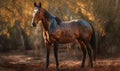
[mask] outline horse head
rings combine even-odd
[[[34,10],[33,14],[32,23],[33,27],[36,27],[37,23],[44,18],[44,11],[45,11],[41,6],[41,2],[37,5],[36,1],[34,4]]]

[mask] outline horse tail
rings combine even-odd
[[[92,24],[90,23],[89,23],[91,27],[93,32],[92,35],[90,42],[91,48],[93,52],[93,58],[95,61],[96,57],[96,38],[95,31]],[[78,19],[78,23],[82,23],[87,21],[79,20]]]
[[[96,38],[95,31],[92,25],[91,26],[93,31],[92,36],[90,41],[91,47],[93,51],[93,58],[95,61],[96,57]]]

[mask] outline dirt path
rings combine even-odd
[[[33,57],[21,54],[14,55],[8,54],[10,55],[2,55],[1,58],[2,58],[0,62],[1,62],[0,71],[46,71],[45,66],[45,59],[44,57],[42,58]],[[93,68],[89,68],[88,63],[87,61],[86,64],[84,68],[80,68],[81,63],[82,62],[78,60],[73,58],[74,59],[67,59],[66,57],[62,57],[60,60],[60,62],[59,71],[120,71],[120,59],[119,57],[117,58],[100,59],[96,59],[98,60],[94,63],[94,67]],[[51,62],[49,67],[47,71],[56,71],[55,68],[55,62],[53,57],[51,57]]]

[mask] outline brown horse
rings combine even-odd
[[[40,21],[42,22],[43,28],[43,35],[45,42],[47,50],[46,67],[47,69],[49,65],[49,58],[50,50],[50,46],[54,45],[54,54],[56,62],[56,68],[58,69],[59,64],[58,60],[58,56],[57,51],[58,53],[58,44],[62,44],[72,42],[72,41],[77,40],[81,46],[81,49],[83,53],[82,62],[81,68],[82,67],[84,67],[85,60],[86,58],[86,53],[88,53],[90,62],[90,67],[93,67],[92,53],[92,49],[94,51],[95,47],[95,33],[93,28],[91,24],[83,20],[75,20],[62,22],[58,17],[53,16],[49,13],[45,9],[41,7],[41,3],[40,2],[38,6],[35,2],[34,4],[35,8],[34,10],[32,22],[33,27],[36,27],[36,24]],[[92,45],[92,48],[91,47]]]

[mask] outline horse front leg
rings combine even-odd
[[[59,63],[58,60],[58,44],[54,44],[54,55],[56,62],[56,69],[58,70]]]
[[[46,69],[48,69],[49,63],[49,59],[50,51],[50,47],[47,43],[46,45],[47,50],[46,59]]]

